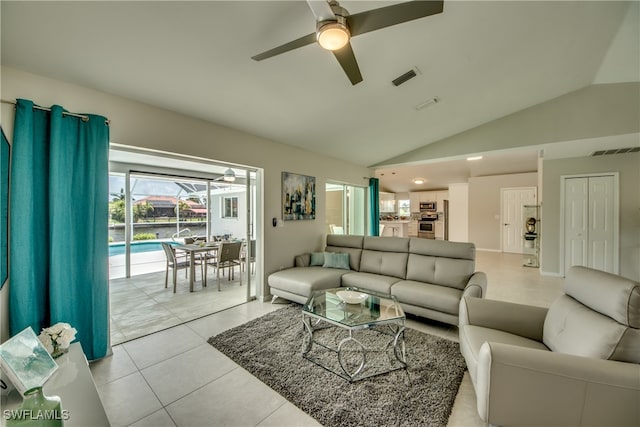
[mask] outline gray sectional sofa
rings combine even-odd
[[[471,243],[463,243],[413,238],[328,235],[324,252],[348,254],[349,269],[330,267],[331,263],[322,263],[321,253],[299,255],[295,259],[295,266],[271,274],[268,278],[271,295],[304,304],[311,292],[322,289],[352,286],[395,295],[405,312],[447,323],[457,325],[460,300],[465,296],[485,297],[487,282],[485,273],[475,271],[475,246]]]

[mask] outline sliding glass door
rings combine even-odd
[[[326,232],[332,234],[340,234],[365,235],[366,225],[366,189],[362,187],[333,183],[326,183],[326,209],[325,214],[327,225]]]
[[[261,170],[226,165],[202,160],[198,162],[175,155],[162,155],[154,156],[131,149],[124,152],[110,152],[109,241],[111,343],[119,343],[238,305],[262,296],[262,244],[261,209]],[[191,260],[187,247],[179,247],[196,237],[210,242],[212,250],[197,254],[192,267],[181,268],[177,271],[175,292],[173,285],[173,268],[169,268],[163,242],[174,246],[175,256],[181,257],[183,264]],[[222,244],[239,244],[241,249],[239,257],[240,266],[217,268]]]

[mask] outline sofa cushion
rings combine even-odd
[[[409,280],[402,280],[393,284],[391,290],[391,294],[397,297],[398,301],[402,303],[414,304],[418,304],[423,307],[436,310],[453,315],[458,315],[460,301],[462,296],[462,291],[458,289],[421,282]]]
[[[609,317],[621,324],[635,328],[640,328],[640,283],[631,280],[620,276],[579,266],[573,266],[567,273],[564,285],[565,293],[589,308]]]
[[[268,278],[268,282],[271,288],[281,289],[294,294],[304,296],[309,296],[313,290],[336,288],[340,287],[341,280],[339,278],[349,270],[327,268],[314,266],[312,267],[298,267],[286,269],[272,273]]]
[[[409,252],[420,255],[425,255],[449,258],[461,259],[475,261],[475,246],[473,243],[459,242],[454,242],[417,238],[411,238],[409,244]]]
[[[351,248],[362,249],[364,237],[355,235],[343,235],[331,234],[327,235],[326,242],[327,246],[332,246],[344,248]]]
[[[342,287],[358,287],[382,293],[389,294],[392,285],[399,280],[397,277],[388,276],[363,272],[350,272],[342,275]]]
[[[464,289],[474,272],[474,262],[466,259],[456,259],[441,257],[437,257],[410,253],[408,257],[406,279],[423,282],[431,282],[446,286],[450,286],[459,289]]]
[[[324,252],[324,262],[323,267],[328,268],[334,268],[343,269],[350,270],[349,258],[350,258],[348,253],[338,253]]]
[[[472,325],[460,325],[459,332],[460,346],[468,366],[470,375],[475,385],[479,351],[484,342],[493,342],[512,345],[534,349],[545,350],[549,350],[544,344],[534,340],[517,335],[495,329]]]
[[[410,238],[393,237],[365,236],[363,244],[363,249],[373,250],[376,251],[391,252],[408,253]]]
[[[407,262],[408,254],[406,253],[386,252],[374,250],[369,250],[365,249],[362,252],[360,267],[360,271],[370,273],[396,277],[403,280],[406,276]]]
[[[625,362],[640,363],[640,333],[638,329],[630,328],[617,322],[609,317],[599,313],[584,305],[567,295],[562,295],[550,307],[544,322],[543,341],[552,351],[593,358],[617,360]]]
[[[327,236],[327,245],[325,248],[325,252],[342,253],[349,253],[349,264],[351,270],[360,271],[360,262],[364,236],[344,235],[337,235],[331,234]]]

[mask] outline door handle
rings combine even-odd
[[[507,226],[511,224],[505,223],[504,222],[504,226]]]

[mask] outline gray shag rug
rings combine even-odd
[[[302,357],[302,344],[305,334],[301,320],[301,305],[290,305],[210,338],[208,342],[263,382],[325,426],[446,426],[466,366],[457,343],[407,328],[405,334],[408,367],[351,383]],[[326,340],[333,342],[345,337],[345,331],[336,337],[336,328],[327,328]],[[375,346],[376,334],[366,330],[358,339]],[[334,353],[332,357],[320,354],[319,359],[338,360]],[[314,345],[311,354],[323,351],[321,346]]]

